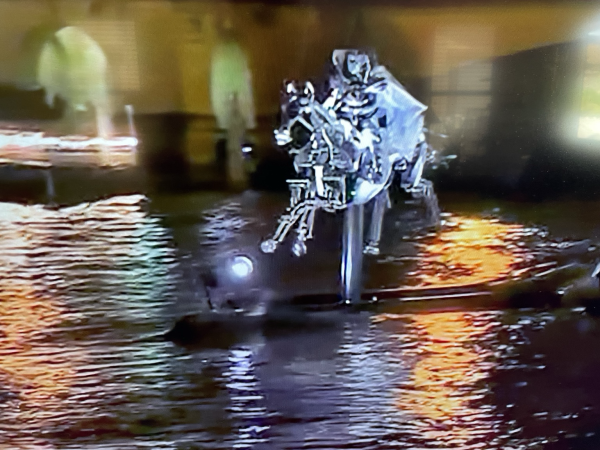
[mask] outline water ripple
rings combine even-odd
[[[525,311],[460,311],[405,314],[390,310],[379,315],[341,314],[322,325],[291,330],[246,324],[205,332],[207,340],[193,348],[182,348],[159,338],[176,317],[180,259],[170,230],[150,212],[144,196],[125,196],[64,208],[0,204],[0,340],[0,447],[14,449],[287,449],[443,449],[536,449],[562,442],[596,442],[600,398],[590,386],[595,386],[600,359],[586,350],[600,345],[600,324],[579,310]],[[570,247],[568,242],[552,241],[540,230],[495,221],[455,216],[453,226],[419,240],[413,286],[424,286],[474,283],[512,277],[543,255]],[[257,225],[245,219],[237,202],[225,202],[206,212],[199,222],[186,225],[209,253],[219,252],[237,233]]]
[[[129,379],[136,376],[162,378],[161,354],[135,354],[152,347],[139,341],[135,347],[129,347],[134,339],[129,328],[133,325],[153,327],[170,286],[167,256],[171,255],[168,232],[145,213],[145,199],[140,196],[124,196],[68,208],[56,209],[0,203],[0,261],[4,269],[0,277],[0,387],[11,395],[0,406],[3,418],[0,432],[2,444],[14,448],[33,446],[37,448],[53,448],[46,435],[71,428],[82,432],[92,417],[118,432],[119,426],[107,411],[107,399],[131,394],[119,379],[122,370]],[[116,320],[127,320],[127,329],[115,330]]]

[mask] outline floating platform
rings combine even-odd
[[[19,165],[32,168],[75,167],[93,167],[108,168],[129,167],[138,165],[137,155],[138,139],[134,136],[116,136],[108,138],[79,135],[57,136],[51,135],[39,130],[24,130],[14,127],[0,127],[0,164],[5,165]]]
[[[82,201],[104,196],[139,191],[145,186],[145,177],[138,161],[138,139],[134,136],[117,136],[106,138],[81,135],[53,135],[32,127],[0,124],[0,200],[28,202],[55,202],[59,196],[65,203]]]

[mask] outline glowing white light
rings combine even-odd
[[[61,165],[60,159],[76,155],[81,158],[85,157],[88,164],[108,166],[133,165],[137,164],[136,158],[138,142],[138,138],[134,136],[91,137],[82,135],[60,136],[53,136],[47,135],[43,132],[33,132],[10,129],[0,128],[0,164],[17,164],[29,166],[50,167],[54,165]],[[101,161],[94,162],[89,160],[90,157],[100,157]],[[109,160],[101,158],[108,154],[115,156]],[[130,129],[135,131],[130,123]]]
[[[244,146],[243,148],[242,146],[242,152],[246,154],[250,153],[252,151],[252,147],[248,146]]]
[[[28,147],[39,146],[47,148],[56,148],[62,150],[77,150],[96,149],[104,147],[118,148],[135,150],[138,144],[137,138],[133,136],[127,136],[106,138],[98,137],[78,136],[64,136],[58,137],[50,136],[46,136],[42,133],[32,133],[24,132],[15,134],[11,132],[7,135],[0,128],[0,148],[11,147],[26,148]]]
[[[244,256],[236,256],[233,260],[231,266],[231,270],[234,275],[239,278],[247,278],[253,271],[253,263],[248,257]]]

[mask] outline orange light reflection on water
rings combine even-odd
[[[494,313],[441,312],[411,315],[382,314],[374,317],[374,322],[402,319],[410,321],[405,331],[412,345],[407,346],[404,358],[415,361],[409,380],[396,391],[396,406],[414,417],[424,438],[443,443],[451,448],[463,448],[471,442],[493,439],[495,432],[492,408],[481,403],[487,391],[485,381],[495,364],[492,348],[496,338]],[[456,215],[449,218],[449,223],[435,236],[421,245],[417,265],[405,282],[412,288],[447,288],[472,286],[504,279],[530,259],[530,254],[523,244],[524,226],[504,223],[496,219]]]
[[[491,440],[495,432],[493,412],[481,402],[486,392],[485,380],[494,366],[493,354],[489,344],[494,341],[494,327],[496,323],[492,315],[486,318],[483,312],[477,316],[462,312],[444,312],[410,316],[411,320],[405,332],[415,341],[415,346],[408,346],[406,359],[416,359],[409,380],[396,391],[396,407],[417,419],[415,423],[423,437],[457,448],[481,439]],[[399,319],[392,315],[378,317],[378,321]]]
[[[450,220],[454,223],[450,226],[447,226],[430,241],[425,243],[418,257],[419,261],[415,271],[408,275],[407,284],[413,287],[425,288],[440,287],[461,287],[494,281],[506,277],[524,259],[526,251],[518,245],[524,228],[517,224],[506,224],[494,219],[463,216],[452,216]]]
[[[61,395],[68,393],[68,384],[74,373],[71,361],[61,354],[64,349],[56,345],[45,344],[43,353],[37,344],[33,344],[31,340],[36,340],[45,332],[60,324],[64,309],[50,298],[40,298],[27,286],[18,287],[13,284],[8,286],[5,280],[0,280],[1,293],[0,300],[0,323],[2,327],[3,335],[0,339],[0,375],[3,379],[3,384],[16,391],[20,399],[29,407],[44,409],[48,404],[58,400]]]
[[[48,290],[44,281],[44,265],[35,252],[52,244],[52,213],[40,207],[1,203],[0,208],[0,264],[4,269],[0,279],[0,384],[13,395],[2,407],[4,424],[12,424],[17,435],[11,437],[0,437],[0,444],[16,448],[27,448],[28,444],[36,448],[54,448],[44,440],[34,437],[32,430],[51,429],[56,417],[64,414],[65,402],[71,392],[72,384],[77,374],[77,367],[84,363],[85,357],[81,350],[55,341],[52,337],[68,312],[65,303]]]
[[[153,227],[142,208],[144,196],[125,196],[55,210],[42,207],[0,203],[0,264],[3,268],[0,278],[0,387],[9,393],[7,401],[0,402],[3,424],[0,430],[0,448],[54,448],[42,434],[62,431],[79,432],[81,424],[106,419],[111,413],[98,411],[110,391],[107,383],[113,376],[110,365],[98,360],[96,348],[86,339],[82,341],[67,334],[77,331],[62,325],[88,321],[88,309],[78,296],[78,290],[110,288],[125,290],[139,282],[141,270],[118,269],[152,256],[154,248],[146,236],[160,234],[161,228]],[[127,305],[123,304],[123,314],[147,315],[145,308],[132,308],[127,312]],[[94,303],[89,306],[90,310],[108,306]],[[144,267],[145,275],[153,267]],[[102,327],[108,323],[92,322]]]

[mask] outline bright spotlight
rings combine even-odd
[[[234,257],[230,267],[232,272],[236,277],[241,279],[246,278],[253,272],[253,264],[250,258],[243,256]]]

